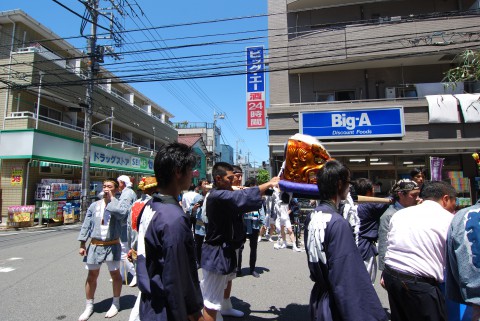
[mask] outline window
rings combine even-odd
[[[355,100],[356,98],[355,91],[351,90],[349,91],[336,91],[335,94],[335,101],[346,101]]]
[[[61,121],[62,119],[62,112],[59,111],[55,109],[40,105],[40,110],[39,115],[45,117],[56,120]],[[36,105],[35,103],[35,107],[36,109]]]
[[[41,166],[39,172],[43,174],[46,174],[57,175],[61,174],[62,170],[63,169],[59,167]]]
[[[72,168],[67,167],[63,168],[63,174],[66,175],[73,175],[74,171],[74,169]]]
[[[324,102],[333,101],[335,100],[335,96],[334,93],[329,93],[315,92],[316,100],[316,102]]]

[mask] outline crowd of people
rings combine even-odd
[[[101,264],[106,263],[111,276],[113,295],[112,305],[104,317],[112,318],[119,312],[122,283],[130,281],[129,286],[138,285],[139,293],[129,320],[203,320],[208,321],[223,320],[223,316],[244,317],[244,312],[234,308],[230,298],[234,279],[242,274],[242,254],[247,239],[250,249],[248,272],[254,277],[261,277],[256,270],[257,244],[263,237],[274,242],[274,249],[288,248],[288,235],[294,252],[302,251],[292,229],[291,219],[299,210],[297,200],[278,190],[279,176],[259,186],[254,179],[248,179],[242,187],[242,168],[223,162],[216,163],[212,170],[212,183],[201,179],[196,186],[192,184],[192,172],[196,159],[191,148],[178,142],[160,147],[154,162],[155,177],[145,177],[138,185],[143,194],[138,199],[128,176],[104,180],[102,198],[89,207],[78,238],[88,275],[85,284],[86,306],[78,321],[86,321],[94,312],[94,297]],[[381,271],[380,284],[387,290],[392,321],[417,320],[447,320],[446,297],[473,307],[472,321],[480,319],[480,232],[480,203],[456,213],[456,191],[446,182],[428,182],[422,169],[412,171],[411,178],[398,180],[391,189],[389,197],[365,203],[356,202],[360,196],[374,196],[374,184],[364,177],[351,182],[350,170],[337,160],[328,160],[317,173],[318,196],[312,202],[316,207],[307,215],[303,239],[310,276],[314,283],[310,298],[310,320],[389,320],[374,288],[377,270]],[[446,295],[439,287],[446,281]]]

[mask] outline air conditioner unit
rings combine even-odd
[[[388,99],[392,99],[396,98],[396,87],[386,87],[385,90],[385,98]]]

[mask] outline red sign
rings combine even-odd
[[[265,101],[263,100],[251,100],[247,101],[247,128],[265,128],[266,126],[265,107]]]

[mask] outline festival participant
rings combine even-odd
[[[263,205],[258,210],[249,212],[244,214],[244,219],[246,236],[249,241],[250,251],[249,264],[250,270],[250,274],[256,278],[260,276],[255,270],[256,263],[257,257],[257,252],[258,240],[261,226],[262,226],[265,219],[265,213],[264,215]],[[241,269],[242,263],[242,256],[244,245],[242,245],[239,250],[238,260],[236,272],[236,276],[238,277],[242,275]],[[257,186],[255,178],[251,178],[246,181],[245,186],[250,187]]]
[[[242,168],[238,165],[232,165],[233,169],[234,177],[233,176],[232,186],[238,186],[236,187],[242,186],[243,180],[243,173]]]
[[[265,237],[268,241],[272,242],[276,242],[273,238],[274,232],[275,232],[275,228],[276,214],[274,210],[274,199],[272,195],[265,195],[264,198],[264,204],[266,217],[265,218],[265,222],[264,226],[266,231]]]
[[[461,210],[456,213],[449,228],[447,240],[447,256],[446,279],[446,292],[448,298],[459,303],[466,304],[472,306],[472,321],[476,321],[480,320],[480,243],[479,235],[480,223],[480,199],[476,204]]]
[[[143,192],[141,196],[138,200],[133,203],[131,212],[130,219],[132,230],[131,250],[129,251],[128,256],[129,260],[136,263],[137,254],[138,238],[144,239],[145,235],[145,231],[143,229],[141,234],[139,234],[138,223],[138,219],[146,203],[151,199],[151,195],[156,191],[157,185],[155,177],[143,177],[138,186],[139,189]],[[137,299],[134,306],[131,311],[129,321],[139,321],[139,308],[141,296],[141,292],[138,293]]]
[[[272,196],[274,205],[273,206],[273,210],[276,214],[276,224],[277,230],[280,230],[280,236],[277,240],[277,244],[274,244],[274,249],[283,249],[287,248],[287,242],[286,237],[288,233],[289,238],[292,243],[292,248],[294,252],[302,252],[303,250],[297,247],[295,234],[293,233],[291,221],[290,217],[292,212],[293,207],[296,206],[295,201],[287,194],[281,192],[277,189]],[[286,199],[282,199],[283,196]],[[286,194],[288,197],[285,197]]]
[[[206,321],[222,320],[222,315],[241,317],[245,314],[233,308],[230,298],[233,277],[235,279],[235,271],[237,264],[237,253],[239,248],[245,240],[245,233],[242,219],[243,213],[259,209],[262,205],[262,195],[267,189],[277,185],[279,178],[274,178],[265,184],[255,187],[233,191],[232,184],[235,175],[232,165],[222,162],[217,162],[212,169],[213,188],[207,195],[204,201],[202,210],[208,221],[208,226],[202,250],[202,259],[201,263],[203,278],[201,283],[204,300],[204,317]],[[217,315],[218,311],[222,313]]]
[[[384,263],[387,246],[387,233],[388,235],[390,221],[392,217],[398,210],[416,205],[419,200],[419,195],[420,191],[418,185],[413,181],[409,179],[402,179],[395,183],[391,189],[390,194],[394,201],[394,204],[390,205],[389,207],[380,218],[380,223],[378,233],[378,268],[383,272],[385,263]],[[383,287],[383,277],[380,281]]]
[[[371,279],[372,285],[375,282],[377,273],[377,261],[376,257],[378,253],[376,245],[378,237],[378,231],[380,218],[390,205],[390,202],[386,203],[364,203],[360,204],[356,207],[358,219],[358,232],[355,236],[355,241],[360,252],[363,260]],[[374,187],[372,181],[366,178],[358,178],[353,183],[356,195],[361,196],[374,197]]]
[[[199,195],[196,189],[195,185],[190,185],[188,191],[182,194],[181,203],[182,208],[187,215],[189,216],[192,229],[194,231],[196,219],[194,213],[193,215],[191,210],[194,203],[193,202],[194,198],[198,195]]]
[[[119,269],[120,269],[121,252],[120,237],[122,227],[122,223],[125,219],[127,213],[122,213],[110,212],[107,206],[111,204],[119,206],[119,201],[114,197],[118,189],[118,182],[114,179],[106,179],[103,183],[103,199],[92,203],[88,209],[78,237],[80,244],[79,254],[84,257],[88,274],[85,285],[86,299],[86,307],[83,313],[79,316],[78,320],[83,321],[87,320],[93,312],[94,297],[97,285],[97,281],[102,263],[106,263],[112,279],[113,297],[112,305],[105,315],[106,318],[112,318],[117,314],[120,308],[120,297],[122,285],[122,280]],[[87,249],[86,247],[86,241],[90,238],[92,239]]]
[[[203,305],[195,260],[193,236],[190,227],[190,220],[179,205],[176,197],[180,192],[188,187],[192,178],[192,168],[196,163],[196,158],[191,148],[183,144],[177,143],[160,146],[154,161],[154,168],[158,193],[153,194],[152,199],[148,201],[141,214],[139,229],[139,235],[144,233],[145,237],[138,240],[137,267],[138,286],[141,292],[140,313],[140,320],[194,321],[203,319],[201,312]]]
[[[364,321],[383,320],[389,320],[374,289],[360,254],[354,241],[351,227],[339,212],[339,206],[341,201],[346,199],[350,184],[350,173],[347,167],[335,160],[328,160],[317,173],[317,184],[319,191],[319,205],[307,217],[305,224],[305,244],[310,272],[310,277],[315,283],[310,295],[310,320],[360,320]]]
[[[446,256],[446,241],[448,229],[452,220],[456,204],[456,190],[449,184],[442,181],[432,181],[424,184],[419,196],[424,200],[421,204],[400,210],[393,215],[390,225],[383,277],[390,304],[392,321],[429,320],[442,321],[447,319],[444,295],[440,291],[439,284],[443,282]]]
[[[123,283],[127,281],[127,272],[132,275],[131,286],[136,286],[135,268],[133,264],[128,260],[127,255],[131,247],[130,243],[131,235],[131,226],[128,219],[131,212],[131,207],[138,197],[133,190],[131,181],[129,177],[125,175],[120,175],[117,179],[119,186],[119,190],[121,193],[118,203],[111,203],[107,205],[107,209],[112,213],[116,213],[124,215],[125,219],[122,223],[122,230],[120,238],[122,251],[121,256],[121,260],[120,271]]]
[[[413,168],[410,173],[411,180],[413,180],[419,187],[421,189],[426,179],[426,170],[422,167],[418,168]]]
[[[208,191],[207,185],[210,183],[205,179],[199,182],[199,194],[197,194],[193,200],[190,210],[196,218],[195,225],[194,234],[195,246],[195,250],[197,263],[197,267],[200,267],[202,248],[205,237],[205,233],[206,225],[202,218],[202,207],[204,199]]]

